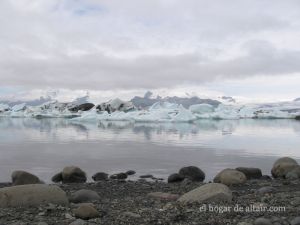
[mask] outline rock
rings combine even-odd
[[[297,120],[300,120],[300,115],[298,115],[294,118]]]
[[[99,181],[108,180],[108,174],[103,172],[99,172],[95,174],[92,176],[92,179],[95,181]]]
[[[277,190],[275,188],[270,186],[267,186],[265,187],[260,188],[255,192],[259,194],[260,194],[272,193]]]
[[[85,221],[81,219],[78,219],[69,224],[70,225],[85,225],[89,224]]]
[[[145,174],[147,175],[142,175],[139,177],[144,179],[145,178],[154,178],[154,176],[150,174]]]
[[[245,174],[248,180],[249,179],[258,179],[262,177],[262,173],[261,169],[257,168],[251,168],[243,167],[240,167],[236,168],[236,170],[241,172]]]
[[[69,108],[70,111],[74,112],[83,111],[87,111],[91,109],[95,106],[93,103],[82,103],[84,104],[80,104],[80,105]]]
[[[268,219],[264,218],[260,217],[262,218],[258,218],[254,221],[254,225],[272,225],[272,222]]]
[[[21,170],[19,171],[14,171],[11,176],[12,180],[12,185],[17,185],[34,184],[38,184],[42,183],[38,177],[32,174],[25,171],[21,171]]]
[[[137,173],[133,170],[128,170],[126,173],[128,176],[136,174]]]
[[[33,206],[37,206],[42,204],[46,204],[50,203],[64,205],[68,204],[68,200],[65,192],[60,188],[58,186],[42,184],[31,184],[27,185],[22,185],[10,187],[0,188],[0,208],[7,207]]]
[[[79,168],[74,166],[69,166],[71,167],[65,167],[62,172],[62,182],[65,183],[82,183],[86,182],[87,178],[85,172],[83,171]]]
[[[129,176],[125,173],[117,173],[119,174],[114,174],[110,176],[110,179],[125,179]]]
[[[80,204],[80,206],[76,209],[73,210],[73,213],[76,215],[74,216],[81,219],[85,219],[85,220],[99,217],[99,212],[90,204]]]
[[[291,222],[291,225],[300,225],[300,217],[298,217],[294,218]]]
[[[216,183],[221,183],[229,186],[231,185],[242,184],[246,182],[247,180],[246,175],[243,173],[234,169],[225,169],[215,176],[214,181]]]
[[[252,225],[252,223],[244,222],[240,222],[236,225]]]
[[[81,189],[73,193],[70,198],[69,197],[70,202],[75,203],[85,203],[101,199],[97,192],[90,190],[85,189]]]
[[[124,212],[123,215],[127,217],[136,218],[141,218],[141,215],[135,213],[129,212]]]
[[[151,192],[153,193],[149,193],[148,196],[150,197],[159,199],[164,200],[177,200],[180,196],[176,194],[167,193],[161,192]]]
[[[300,177],[300,166],[296,166],[294,169],[286,173],[285,178],[288,179],[294,180],[295,179],[299,179]]]
[[[205,174],[202,170],[197,167],[193,166],[187,166],[189,167],[184,167],[179,170],[179,175],[184,176],[182,177],[188,178],[193,181],[198,181],[202,182],[205,178]]]
[[[196,202],[200,203],[207,202],[221,203],[219,202],[231,202],[232,200],[232,193],[229,188],[226,185],[222,184],[214,183],[210,183],[201,186],[181,196],[178,200],[180,202],[189,203]]]
[[[36,224],[38,225],[49,225],[45,222],[40,222],[38,223]]]
[[[175,174],[171,174],[168,178],[168,183],[172,183],[179,182],[183,181],[185,178],[185,177],[177,173],[173,173]]]
[[[297,161],[289,157],[284,157],[279,159],[273,164],[273,166],[271,172],[272,176],[275,178],[280,178],[278,177],[284,178],[289,171],[291,171],[297,167],[298,165]]]
[[[62,172],[56,174],[51,178],[52,182],[57,183],[62,182],[63,178],[62,176]]]
[[[261,175],[263,176],[259,179],[262,180],[272,180],[272,178],[268,175]]]

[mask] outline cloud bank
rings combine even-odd
[[[156,89],[174,87],[184,84],[189,85],[204,84],[218,80],[239,79],[270,76],[274,79],[278,76],[300,76],[300,43],[298,39],[300,32],[300,1],[261,0],[227,1],[189,0],[185,1],[175,0],[153,0],[149,1],[131,0],[125,2],[114,0],[106,1],[100,0],[5,0],[0,2],[0,86],[5,87],[17,86],[31,89],[54,88],[104,90]]]

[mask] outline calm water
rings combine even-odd
[[[221,168],[244,166],[253,166],[260,167],[267,175],[275,159],[281,156],[290,156],[300,159],[300,122],[292,120],[237,120],[231,121],[201,120],[194,124],[140,124],[134,124],[126,122],[108,122],[95,124],[91,123],[73,123],[64,119],[16,119],[0,118],[0,182],[9,181],[11,172],[17,169],[23,169],[34,173],[46,181],[50,181],[52,175],[68,165],[75,165],[81,167],[91,176],[96,172],[103,171],[111,173],[132,169],[137,171],[137,175],[146,174],[152,174],[164,178],[171,173],[176,172],[183,166],[190,165],[196,165],[203,169],[210,180]]]

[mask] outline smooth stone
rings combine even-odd
[[[257,168],[240,167],[239,167],[237,168],[236,169],[236,170],[241,172],[245,174],[248,180],[249,179],[258,179],[262,177],[262,173],[261,169]]]
[[[37,223],[37,225],[48,225],[48,223],[44,222],[41,222]]]
[[[80,204],[80,206],[76,209],[73,210],[73,214],[74,213],[76,218],[85,219],[85,220],[99,217],[99,212],[90,204]]]
[[[131,212],[124,212],[123,215],[128,217],[137,218],[141,218],[141,215]]]
[[[73,193],[70,198],[69,197],[70,202],[75,203],[86,203],[92,201],[99,200],[100,198],[100,197],[97,192],[90,190],[85,189],[81,189]]]
[[[297,167],[298,165],[297,161],[289,157],[282,157],[275,161],[272,168],[271,173],[274,178],[278,178],[279,177],[284,178],[289,171],[291,171]]]
[[[161,192],[151,192],[153,193],[149,193],[147,196],[154,198],[160,199],[163,200],[174,200],[174,201],[178,199],[180,196],[176,194],[167,193]]]
[[[272,223],[269,219],[263,218],[258,218],[254,221],[254,225],[272,225]]]
[[[292,179],[290,180],[299,179],[300,177],[300,166],[296,166],[294,169],[288,172],[287,173],[285,176],[286,179]]]
[[[229,186],[231,185],[242,184],[246,182],[247,180],[247,178],[245,174],[241,172],[234,169],[225,169],[218,173],[214,179],[214,182],[217,183],[221,183]]]
[[[201,186],[181,196],[178,200],[180,202],[189,203],[196,202],[200,203],[207,202],[212,202],[216,203],[225,202],[231,202],[232,200],[232,193],[231,191],[226,185],[217,183],[210,183]]]
[[[123,180],[127,178],[129,176],[125,173],[116,173],[118,174],[114,174],[110,176],[110,179],[119,179]]]
[[[42,183],[38,177],[32,174],[25,171],[17,170],[19,171],[14,171],[11,176],[12,180],[12,185],[19,185],[34,184],[38,184]]]
[[[62,176],[62,172],[56,174],[51,178],[52,182],[57,183],[62,182],[63,178]]]
[[[294,218],[291,222],[291,225],[300,225],[300,217],[298,217]]]
[[[257,190],[256,193],[261,194],[272,193],[277,190],[276,189],[276,188],[269,186],[265,186],[267,187],[262,187]]]
[[[145,174],[147,175],[141,175],[140,178],[154,178],[154,176],[150,174]]]
[[[175,174],[171,174],[168,178],[168,183],[172,183],[179,182],[183,181],[185,178],[185,177],[177,173],[173,173]]]
[[[125,172],[128,176],[136,174],[137,173],[133,170],[129,170]]]
[[[108,180],[108,174],[103,172],[99,172],[95,174],[92,176],[92,179],[95,181],[99,181]]]
[[[70,225],[87,225],[87,222],[81,219],[78,219],[69,224]]]
[[[46,204],[51,203],[61,205],[68,205],[68,200],[66,194],[60,187],[54,185],[38,184],[31,184],[27,185],[22,185],[10,187],[0,188],[0,208],[9,207],[34,206],[38,206],[42,204]]]
[[[202,170],[195,166],[186,166],[188,167],[184,167],[179,170],[179,175],[184,176],[182,177],[188,178],[193,181],[198,181],[202,182],[205,178],[205,174]]]
[[[62,176],[63,180],[61,181],[64,183],[85,183],[87,179],[86,174],[86,173],[79,168],[74,166],[68,166],[70,167],[65,167],[62,172]]]

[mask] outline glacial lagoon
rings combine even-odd
[[[270,174],[270,169],[276,158],[283,156],[290,156],[300,160],[300,122],[296,120],[284,119],[251,119],[229,120],[198,120],[191,123],[142,123],[101,121],[97,123],[77,122],[66,119],[4,118],[0,119],[0,182],[10,181],[11,171],[19,169],[34,173],[45,181],[50,182],[51,176],[58,172],[64,167],[70,165],[76,165],[86,171],[89,177],[98,171],[111,173],[134,170],[138,173],[131,179],[137,179],[139,175],[152,174],[156,177],[165,178],[170,174],[176,172],[182,167],[188,165],[194,165],[199,167],[207,174],[207,180],[211,180],[216,173],[224,168],[234,168],[240,166],[260,167],[264,174]]]

